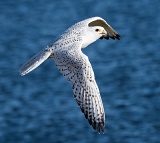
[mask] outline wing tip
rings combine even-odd
[[[92,121],[92,119],[91,118],[87,118],[89,123],[93,128],[93,129],[99,133],[99,134],[102,133],[104,134],[104,130],[105,124],[102,118],[101,122]],[[85,115],[85,117],[86,117],[86,116]]]
[[[120,36],[121,37],[119,34],[115,34],[115,38],[119,40],[120,40]]]
[[[109,38],[114,39],[112,40],[118,39],[119,41],[121,36],[120,35],[116,33],[117,34],[111,35],[113,36],[105,35],[99,39],[106,38],[104,39],[109,40]]]
[[[120,40],[120,35],[116,33],[112,36],[108,36],[112,39],[115,40],[116,39]]]
[[[99,133],[97,134],[99,134],[103,133],[104,135],[104,127],[105,127],[103,123],[99,122],[100,123],[93,122],[92,125],[93,129]]]

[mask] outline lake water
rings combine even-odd
[[[68,1],[62,0],[41,0],[37,1],[25,0],[18,0],[16,1],[10,0],[0,1],[0,143],[61,143],[66,142],[73,143],[77,142],[86,143],[160,143],[160,18],[159,14],[160,0],[143,0],[139,1],[115,0],[109,1],[87,0]],[[47,45],[51,43],[59,34],[75,23],[93,16],[99,16],[105,19],[121,36],[121,40],[99,40],[82,51],[87,54],[94,69],[96,80],[100,90],[106,114],[106,121],[105,134],[99,134],[92,129],[77,105],[72,95],[71,85],[67,81],[59,72],[52,60],[48,60],[38,68],[29,74],[23,77],[19,76],[18,70],[23,63]]]

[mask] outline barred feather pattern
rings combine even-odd
[[[105,120],[105,115],[103,106],[99,90],[95,80],[94,73],[92,69],[92,67],[88,59],[88,57],[81,52],[80,48],[78,49],[73,43],[73,45],[67,48],[67,50],[63,49],[55,51],[54,52],[53,56],[52,56],[59,70],[72,84],[73,93],[78,105],[79,105],[86,118],[89,122],[92,127],[100,133],[100,131],[104,132]],[[77,43],[76,46],[78,45]]]
[[[95,80],[94,73],[91,65],[86,55],[82,53],[81,49],[86,47],[95,41],[99,39],[110,39],[108,38],[116,39],[120,40],[120,35],[103,19],[99,17],[93,17],[88,19],[81,21],[75,24],[69,28],[56,39],[51,45],[46,47],[27,62],[20,68],[19,73],[23,76],[27,74],[42,64],[46,60],[49,58],[53,58],[58,68],[63,75],[71,82],[74,96],[76,100],[82,111],[92,127],[99,132],[104,132],[105,120],[105,115],[103,106],[99,90]]]

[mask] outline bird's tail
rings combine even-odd
[[[23,76],[27,74],[36,68],[41,64],[47,59],[50,57],[53,52],[52,49],[51,50],[48,46],[47,48],[44,48],[44,49],[34,56],[28,61],[23,65],[22,66],[19,71],[21,76]]]

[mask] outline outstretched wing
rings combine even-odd
[[[108,23],[104,20],[100,18],[93,20],[87,25],[90,26],[102,26],[106,31],[108,33],[101,38],[109,39],[110,38],[115,39],[115,38],[119,40],[120,40],[120,36]]]
[[[66,48],[67,50],[64,48],[54,53],[54,58],[56,65],[62,74],[72,83],[72,87],[74,95],[75,98],[82,111],[92,127],[100,133],[100,131],[104,132],[105,120],[105,115],[103,106],[99,90],[95,80],[94,73],[91,65],[86,55],[84,55],[79,47],[74,47],[77,45],[76,44],[70,48]]]
[[[30,72],[36,68],[41,64],[47,59],[48,59],[48,58],[52,53],[52,49],[48,47],[42,50],[37,54],[34,56],[28,61],[23,65],[22,66],[19,71],[21,76],[23,76]]]

